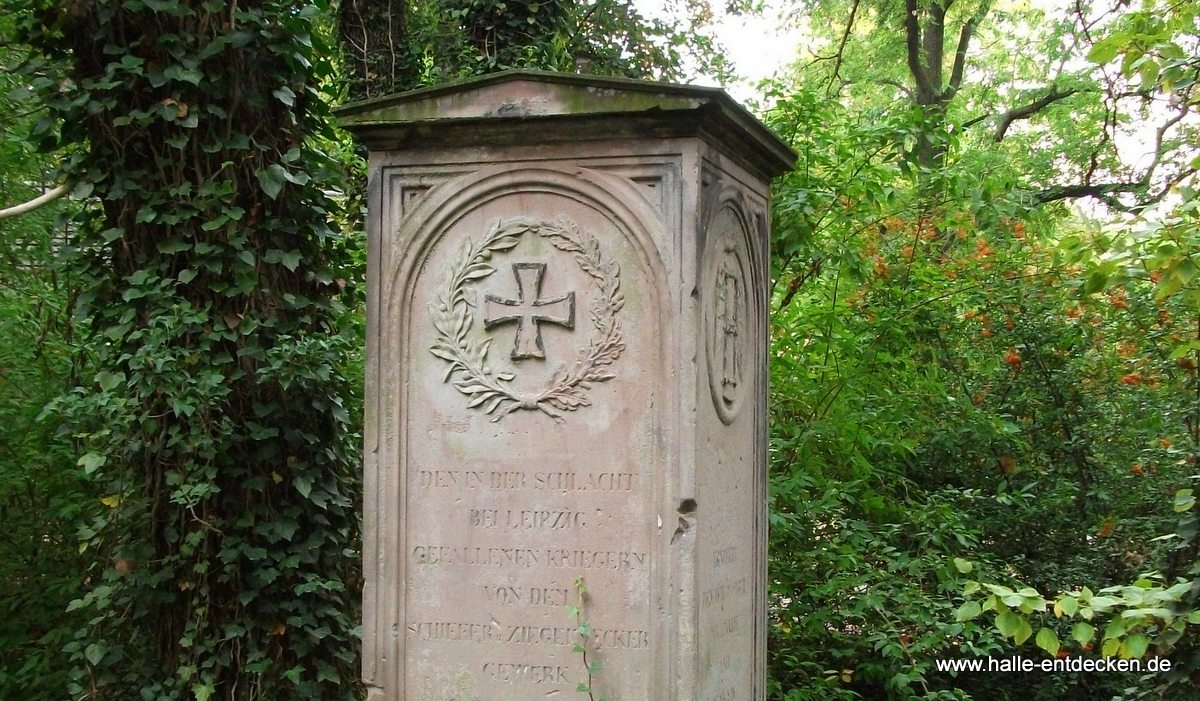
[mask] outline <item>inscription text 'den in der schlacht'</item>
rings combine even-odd
[[[570,492],[580,491],[605,492],[633,492],[637,486],[637,474],[624,472],[609,472],[535,471],[465,470],[449,469],[445,470],[418,470],[416,474],[417,487],[423,489],[500,490],[524,490]]]

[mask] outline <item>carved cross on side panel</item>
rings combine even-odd
[[[740,339],[742,332],[742,293],[741,282],[738,276],[734,274],[733,269],[726,261],[718,272],[717,285],[717,329],[720,345],[722,398],[731,405],[735,400],[737,386],[741,377],[742,353]]]
[[[518,299],[505,299],[489,294],[485,296],[484,319],[485,329],[512,322],[517,324],[515,343],[510,358],[517,360],[528,358],[544,359],[545,355],[539,323],[543,322],[556,324],[570,329],[574,329],[575,303],[575,292],[551,299],[540,299],[540,290],[546,266],[540,263],[517,263],[512,265],[518,288]]]

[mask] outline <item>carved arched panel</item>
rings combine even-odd
[[[373,539],[379,585],[367,593],[376,605],[373,653],[392,660],[381,680],[388,698],[427,701],[526,701],[533,698],[574,698],[577,685],[588,680],[581,653],[575,652],[579,580],[589,591],[581,616],[594,629],[589,656],[615,672],[592,678],[595,695],[624,700],[660,698],[667,682],[659,652],[670,632],[660,614],[667,571],[658,506],[671,449],[664,419],[673,385],[667,384],[674,342],[665,322],[673,303],[659,251],[666,238],[659,217],[634,184],[614,175],[579,169],[496,167],[439,184],[417,200],[386,248],[380,316],[379,411],[381,445],[375,489],[380,516]]]

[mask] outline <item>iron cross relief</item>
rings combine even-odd
[[[529,358],[544,359],[545,355],[539,323],[552,323],[570,329],[574,329],[575,305],[575,293],[571,292],[559,297],[544,299],[540,298],[542,281],[547,265],[540,263],[516,263],[512,265],[518,288],[518,299],[504,299],[491,294],[485,295],[484,328],[489,329],[515,321],[517,325],[514,347],[511,354],[513,361]]]

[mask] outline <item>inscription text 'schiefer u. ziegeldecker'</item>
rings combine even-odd
[[[467,408],[479,408],[495,422],[516,410],[538,410],[557,419],[564,412],[591,405],[585,391],[589,384],[615,378],[609,368],[626,348],[617,316],[624,305],[618,264],[602,254],[598,241],[564,216],[548,222],[517,216],[498,221],[477,245],[468,240],[458,261],[451,268],[445,288],[433,307],[435,340],[430,353],[449,363],[444,378],[469,399]],[[494,370],[487,361],[492,338],[471,338],[472,315],[466,292],[467,285],[477,283],[496,272],[490,261],[494,255],[512,250],[528,232],[548,240],[558,250],[572,254],[581,271],[589,277],[597,290],[590,314],[594,332],[588,344],[580,348],[572,365],[562,364],[551,376],[541,391],[523,393],[510,384],[516,376],[511,372]],[[517,263],[512,266],[518,287],[518,299],[506,299],[490,294],[485,296],[484,324],[485,330],[515,322],[517,328],[511,359],[546,359],[538,322],[548,322],[574,330],[575,292],[544,300],[539,295],[547,265],[540,263]]]

